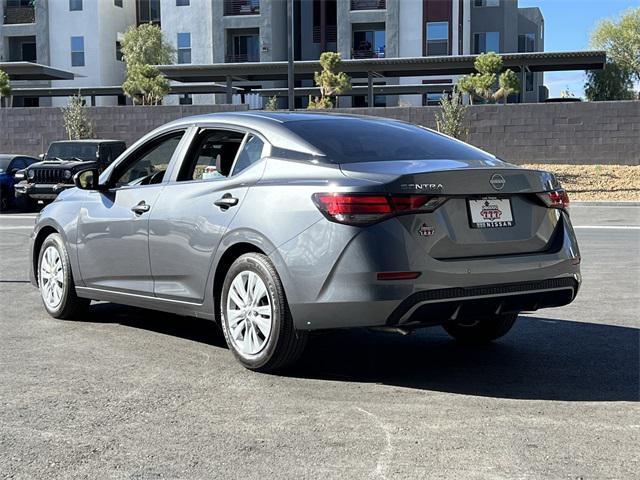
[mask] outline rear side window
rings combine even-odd
[[[390,121],[352,118],[335,118],[331,119],[293,121],[283,124],[291,131],[327,155],[327,159],[334,163],[345,163],[402,160],[475,160],[479,159],[494,160],[493,156],[473,147],[419,127],[413,125]]]
[[[254,135],[249,135],[247,140],[236,161],[233,171],[233,176],[241,172],[253,164],[259,161],[262,157],[262,153],[264,146],[264,142]]]

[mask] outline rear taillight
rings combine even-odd
[[[312,196],[315,203],[320,210],[328,219],[341,223],[353,225],[365,225],[377,222],[392,215],[414,212],[430,212],[443,203],[444,197],[433,197],[426,195],[394,195],[372,194],[336,193],[317,193]]]
[[[539,193],[538,196],[548,207],[553,208],[568,209],[570,202],[569,197],[567,193],[564,189],[559,189],[554,191]]]

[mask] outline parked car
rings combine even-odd
[[[15,207],[14,186],[16,179],[16,174],[30,165],[38,161],[38,160],[32,157],[18,154],[0,154],[0,212]]]
[[[15,195],[19,208],[26,210],[32,209],[38,201],[49,202],[55,199],[60,192],[74,186],[72,178],[74,174],[83,169],[95,167],[101,172],[126,149],[126,144],[120,140],[86,140],[60,141],[51,143],[46,154],[42,155],[42,161],[31,165],[25,172],[25,179],[15,185]]]
[[[565,305],[574,300],[580,286],[580,254],[568,212],[569,198],[552,173],[516,167],[474,147],[422,127],[394,120],[328,114],[255,112],[212,114],[176,120],[147,134],[101,174],[95,167],[75,174],[76,189],[66,190],[39,215],[31,240],[31,280],[39,286],[45,309],[55,318],[69,318],[84,313],[91,300],[109,301],[214,320],[220,324],[231,352],[247,369],[274,371],[297,360],[311,331],[362,326],[407,333],[419,328],[440,325],[455,338],[468,343],[492,341],[508,333],[520,312]]]

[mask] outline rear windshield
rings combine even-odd
[[[50,145],[47,155],[47,159],[59,158],[64,160],[77,158],[83,160],[97,160],[97,144],[61,143],[55,143]]]
[[[428,160],[432,159],[469,160],[496,160],[493,156],[473,147],[413,125],[398,122],[361,119],[341,119],[306,120],[286,122],[284,126],[327,155],[329,161],[336,163],[370,162],[394,160]]]

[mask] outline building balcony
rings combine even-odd
[[[385,54],[384,51],[364,50],[352,50],[352,59],[366,59],[385,58]]]
[[[11,6],[7,5],[5,9],[3,21],[4,24],[24,24],[35,23],[35,10],[34,6],[30,5],[18,6]]]
[[[351,11],[364,10],[382,10],[386,9],[386,0],[351,0]]]
[[[260,0],[224,0],[224,16],[243,15],[260,15]]]

